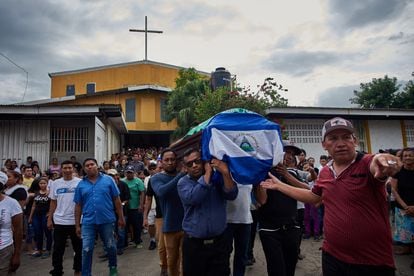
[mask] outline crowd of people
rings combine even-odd
[[[102,240],[104,251],[99,257],[108,260],[109,275],[118,275],[117,260],[127,247],[143,249],[142,232],[148,232],[150,239],[148,250],[158,249],[160,264],[160,275],[244,275],[247,266],[256,264],[253,250],[256,233],[258,233],[266,259],[268,275],[294,275],[297,262],[303,258],[300,249],[302,239],[322,240],[322,267],[324,275],[395,275],[393,251],[398,254],[409,254],[413,252],[414,234],[414,148],[406,148],[392,153],[367,154],[355,151],[358,141],[351,123],[343,118],[334,118],[325,122],[322,132],[322,146],[329,154],[320,156],[318,167],[314,157],[306,157],[306,151],[291,145],[285,145],[283,161],[271,169],[265,181],[248,185],[235,183],[226,162],[216,159],[204,161],[198,148],[188,148],[181,157],[171,148],[143,148],[127,149],[100,164],[93,158],[87,158],[80,163],[74,155],[68,160],[53,158],[48,169],[41,170],[38,163],[29,156],[25,164],[19,165],[16,161],[7,159],[0,173],[0,210],[2,224],[0,234],[0,258],[7,261],[0,262],[0,276],[17,270],[20,264],[20,253],[23,249],[34,258],[51,258],[51,275],[63,275],[63,260],[67,239],[70,238],[74,253],[73,268],[75,275],[92,275],[92,257],[97,236]]]

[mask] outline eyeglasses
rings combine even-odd
[[[194,160],[186,162],[185,161],[185,166],[191,168],[193,165],[194,164],[198,165],[202,163],[202,161],[199,157],[199,159]]]

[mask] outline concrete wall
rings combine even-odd
[[[398,120],[369,120],[368,122],[370,139],[371,145],[371,149],[372,153],[377,153],[381,149],[397,149],[403,147],[403,139],[400,121]]]

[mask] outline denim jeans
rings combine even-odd
[[[32,223],[34,230],[37,250],[42,251],[43,249],[43,240],[45,234],[46,240],[46,249],[47,251],[51,251],[52,245],[52,232],[47,227],[47,218],[46,214],[35,214],[32,219]]]
[[[123,251],[128,245],[127,236],[128,230],[127,225],[126,225],[122,228],[116,225],[115,227],[115,231],[117,238],[117,242],[116,246],[118,251]],[[124,214],[124,219],[126,224],[127,224],[127,217],[125,213]],[[118,221],[118,217],[116,214],[116,221]]]
[[[250,235],[251,228],[251,224],[232,223],[228,223],[224,234],[226,242],[226,247],[228,251],[227,259],[228,261],[233,250],[233,239],[234,241],[234,247],[235,251],[233,261],[233,276],[242,276],[245,274],[245,270],[247,261],[247,257]]]
[[[117,227],[117,234],[118,238],[117,243],[117,250],[123,250],[126,246],[125,247],[126,233],[126,229],[124,226],[123,228]]]
[[[91,276],[92,274],[91,270],[93,253],[96,233],[100,233],[99,234],[104,244],[104,249],[108,256],[108,267],[117,267],[117,254],[115,237],[114,232],[115,223],[107,223],[105,224],[84,224],[81,226],[82,240],[82,276]]]

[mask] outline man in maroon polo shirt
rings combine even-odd
[[[317,204],[323,201],[325,208],[324,225],[325,239],[323,243],[322,267],[324,276],[337,275],[395,275],[395,268],[392,250],[392,240],[387,208],[387,200],[384,186],[386,179],[399,171],[402,163],[394,156],[387,154],[362,154],[355,150],[358,143],[353,126],[350,121],[337,117],[325,122],[322,131],[322,146],[334,158],[321,170],[313,190],[299,189],[286,184],[269,174],[271,178],[261,183],[262,188],[277,190],[297,200],[309,203]]]

